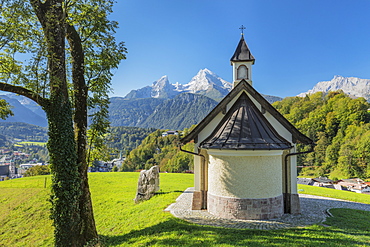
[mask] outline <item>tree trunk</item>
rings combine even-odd
[[[49,130],[49,138],[47,146],[49,151],[52,175],[52,194],[51,198],[52,206],[52,218],[54,221],[55,246],[82,246],[85,244],[80,242],[80,234],[81,221],[79,213],[80,209],[79,203],[80,191],[80,180],[77,163],[76,146],[74,139],[74,134],[71,115],[73,115],[69,101],[65,101],[64,97],[57,96],[51,98],[48,106],[44,107],[48,118]]]
[[[81,227],[81,239],[83,239],[87,242],[98,238],[93,212],[92,204],[87,175],[88,165],[86,160],[87,130],[87,103],[88,91],[84,77],[84,53],[80,37],[73,26],[69,25],[67,27],[67,39],[71,48],[72,64],[72,79],[74,87],[74,108],[75,110],[73,119],[74,121],[75,135],[77,146],[77,161],[79,165],[79,172],[81,180],[81,191],[82,193],[80,197],[80,216],[83,224]]]
[[[53,177],[51,203],[52,201],[52,217],[54,221],[55,232],[55,245],[63,247],[68,246],[83,246],[93,237],[97,237],[95,226],[93,224],[94,233],[90,234],[86,229],[91,230],[91,223],[86,224],[84,220],[90,216],[87,220],[91,222],[92,215],[91,200],[87,200],[87,205],[83,200],[90,197],[87,181],[86,167],[81,160],[85,155],[85,145],[80,139],[84,139],[83,134],[77,137],[78,146],[76,145],[73,125],[71,104],[68,95],[68,90],[66,78],[65,51],[66,24],[65,19],[65,14],[62,7],[63,0],[48,0],[43,3],[38,0],[31,0],[32,5],[42,26],[46,38],[48,55],[48,66],[50,73],[50,99],[48,104],[43,106],[48,118],[49,130],[49,135],[48,148],[50,157],[51,169]],[[77,126],[76,133],[84,133],[86,126],[84,120],[81,125]],[[86,111],[86,100],[82,99],[78,107]],[[87,90],[83,94],[87,95]]]

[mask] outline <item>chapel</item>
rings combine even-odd
[[[300,214],[300,205],[297,190],[297,155],[302,153],[297,152],[296,145],[299,143],[313,147],[314,142],[298,130],[273,107],[261,94],[254,89],[252,82],[252,66],[256,61],[246,43],[242,32],[240,40],[234,53],[230,60],[232,65],[234,86],[230,92],[191,132],[180,140],[181,145],[193,141],[195,145],[194,152],[189,152],[194,155],[194,190],[192,204],[192,210],[207,210],[212,214],[221,218],[242,219],[250,220],[255,219],[269,219],[276,218],[285,213]]]

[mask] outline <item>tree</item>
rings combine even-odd
[[[30,176],[46,175],[50,174],[50,167],[47,165],[37,165],[30,168],[26,171],[24,175],[25,177]]]
[[[317,140],[316,145],[314,148],[314,158],[315,156],[314,164],[320,176],[324,176],[324,175],[329,172],[325,170],[328,168],[325,165],[326,150],[328,145],[329,144],[326,136],[324,132],[318,132],[317,135],[318,142]]]
[[[87,116],[88,108],[95,108],[94,114],[100,114],[107,109],[109,101],[108,94],[110,90],[111,70],[117,67],[120,61],[125,58],[125,48],[122,42],[117,45],[114,35],[118,23],[108,20],[108,16],[112,11],[113,0],[31,0],[27,1],[19,0],[0,0],[0,84],[1,90],[19,94],[31,99],[40,105],[45,111],[48,119],[49,135],[48,147],[53,178],[51,199],[52,205],[52,211],[51,215],[54,222],[55,246],[82,246],[98,237],[95,226],[87,176],[86,147]]]

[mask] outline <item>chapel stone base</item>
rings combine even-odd
[[[252,199],[244,198],[245,199],[237,198],[224,197],[208,194],[208,212],[214,215],[222,218],[237,219],[251,220],[270,219],[277,218],[283,215],[284,213],[283,195],[271,198]]]
[[[206,209],[207,201],[207,191],[195,191],[193,192],[192,205],[192,210],[199,210]]]
[[[297,194],[284,193],[284,213],[288,213],[291,214],[296,215],[301,213],[299,195]]]

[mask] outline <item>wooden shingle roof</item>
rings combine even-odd
[[[292,134],[294,143],[300,143],[308,145],[314,145],[314,142],[309,138],[303,134],[297,129],[285,118],[281,114],[260,94],[248,83],[244,79],[234,87],[230,92],[200,123],[187,135],[180,140],[181,143],[184,144],[194,140],[197,142],[197,136],[220,112],[224,112],[227,106],[238,94],[244,90],[260,104],[263,109],[268,112],[285,128]]]
[[[211,149],[249,150],[280,150],[289,149],[292,147],[291,143],[279,135],[273,127],[253,103],[249,98],[245,92],[243,92],[209,137],[200,144],[200,148]]]

